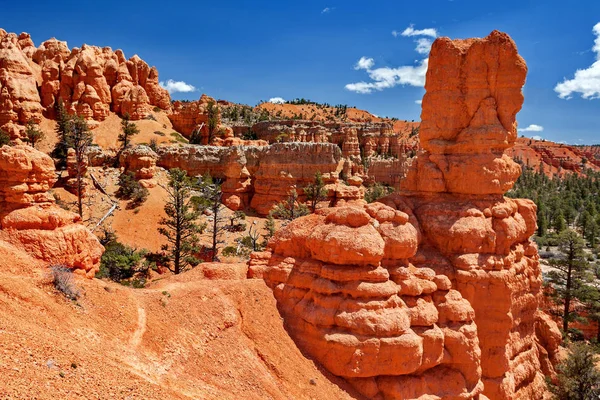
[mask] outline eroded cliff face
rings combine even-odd
[[[342,166],[341,152],[338,146],[327,143],[280,143],[267,146],[234,146],[230,147],[185,145],[179,146],[159,147],[157,165],[166,169],[177,168],[187,171],[189,176],[197,176],[209,173],[214,177],[222,180],[223,203],[234,210],[251,207],[262,215],[267,215],[277,203],[287,198],[291,190],[296,190],[303,200],[302,189],[308,184],[313,182],[316,172],[322,172],[328,197],[326,201],[329,205],[340,205],[346,203],[363,203],[364,191],[360,180],[353,180],[352,185],[344,183],[339,177]]]
[[[100,258],[104,250],[96,237],[80,223],[80,217],[57,206],[48,191],[56,181],[54,162],[49,156],[28,146],[19,145],[14,147],[4,146],[0,149],[0,239],[11,243],[24,250],[35,258],[43,261],[49,265],[61,264],[73,269],[78,273],[93,277],[99,268]]]
[[[110,48],[84,45],[80,48],[69,49],[66,42],[53,39],[48,40],[36,48],[28,34],[17,35],[0,30],[0,127],[9,133],[15,139],[22,137],[25,125],[29,120],[40,121],[43,114],[53,118],[55,105],[60,97],[69,113],[81,115],[89,120],[91,128],[102,121],[112,112],[122,115],[128,113],[133,120],[145,118],[155,107],[169,111],[171,107],[169,93],[159,85],[157,68],[151,67],[136,55],[127,59],[121,50],[114,51]]]
[[[541,399],[545,389],[543,374],[553,374],[551,361],[559,345],[556,326],[538,311],[542,281],[536,245],[529,239],[536,229],[536,207],[532,201],[507,199],[503,195],[520,175],[520,167],[504,153],[516,140],[516,115],[524,101],[521,92],[527,68],[509,35],[495,31],[485,38],[464,40],[436,39],[432,48],[423,103],[420,152],[402,184],[403,191],[366,206],[329,209],[294,221],[275,235],[266,252],[252,254],[249,276],[264,278],[274,294],[292,336],[302,348],[334,374],[345,378],[368,398],[397,399]]]

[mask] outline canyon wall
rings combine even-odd
[[[14,147],[4,146],[0,148],[0,240],[7,241],[49,265],[64,265],[81,274],[93,277],[99,268],[100,258],[104,250],[96,237],[82,224],[79,216],[63,209],[56,205],[53,197],[48,191],[56,181],[54,162],[49,156],[28,146],[19,145]]]
[[[59,98],[64,102],[65,107],[69,113],[81,115],[87,119],[92,127],[107,118],[111,111],[120,115],[128,113],[133,121],[144,118],[156,107],[163,110],[171,110],[170,96],[167,91],[159,85],[157,69],[150,66],[136,55],[127,59],[121,50],[114,51],[109,47],[102,47],[84,45],[80,48],[69,49],[66,42],[52,39],[46,41],[36,48],[29,35],[25,33],[18,35],[0,30],[0,128],[8,132],[14,140],[23,136],[24,126],[30,119],[39,123],[43,115],[53,118],[55,105]]]
[[[506,153],[517,139],[516,115],[523,103],[522,88],[528,68],[508,35],[495,31],[484,39],[452,40],[440,37],[433,43],[426,80],[420,140],[422,148],[401,184],[402,191],[368,205],[327,209],[296,220],[277,233],[265,252],[252,254],[248,276],[263,278],[273,292],[290,332],[300,347],[334,374],[343,377],[368,398],[395,399],[542,399],[545,389],[544,374],[553,374],[552,364],[561,335],[553,322],[538,311],[542,279],[537,248],[530,236],[536,231],[536,206],[532,201],[507,199],[502,195],[511,188],[522,170]]]
[[[260,215],[267,215],[274,205],[287,198],[291,190],[296,189],[301,199],[305,199],[301,188],[314,181],[316,172],[322,172],[328,198],[326,202],[331,205],[338,205],[347,202],[363,202],[364,192],[360,180],[354,181],[352,185],[345,183],[339,179],[342,163],[341,151],[337,145],[326,143],[278,143],[268,146],[233,146],[229,147],[185,145],[164,147],[159,147],[157,165],[166,169],[177,168],[185,170],[192,176],[199,176],[208,173],[222,181],[223,203],[233,210],[251,207]]]

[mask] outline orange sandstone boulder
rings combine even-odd
[[[34,257],[48,264],[62,264],[92,278],[99,268],[100,258],[104,250],[94,235],[80,223],[80,217],[57,206],[54,202],[54,198],[47,192],[56,181],[53,161],[50,157],[28,146],[19,145],[14,147],[4,146],[0,149],[0,229],[8,234],[6,240],[23,249]]]

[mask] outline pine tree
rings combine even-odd
[[[43,140],[45,136],[43,132],[39,128],[39,127],[34,120],[30,119],[27,123],[25,133],[27,142],[34,148],[36,144]]]
[[[268,242],[274,235],[276,231],[275,219],[274,218],[272,214],[273,213],[269,213],[267,217],[267,219],[264,224],[264,229],[267,233],[263,235],[264,243],[265,248]]]
[[[549,388],[557,400],[594,400],[599,398],[600,394],[600,373],[596,366],[596,356],[590,346],[583,343],[575,343],[570,346],[569,355],[567,359],[560,363],[557,369],[558,375],[558,381],[556,385],[549,383]]]
[[[553,296],[556,302],[562,306],[563,331],[566,335],[568,333],[569,323],[573,318],[573,312],[571,309],[572,301],[575,299],[583,300],[587,283],[590,276],[589,264],[585,258],[584,247],[584,241],[575,231],[568,229],[559,235],[557,239],[559,244],[559,250],[562,254],[562,257],[550,260],[550,265],[555,268],[548,273],[549,280],[554,289]]]
[[[218,126],[219,118],[219,109],[217,105],[213,101],[209,101],[207,106],[208,122],[207,124],[208,128],[208,132],[209,136],[207,145],[211,143],[214,135]]]
[[[122,144],[119,153],[123,152],[126,148],[130,146],[131,140],[132,137],[140,132],[135,123],[130,121],[130,115],[127,113],[125,113],[122,118],[121,123],[121,132],[118,137],[118,141]]]
[[[83,216],[82,200],[83,194],[83,179],[85,174],[87,162],[86,161],[88,147],[92,144],[93,138],[86,121],[80,116],[75,116],[70,118],[66,125],[66,136],[65,136],[67,148],[73,148],[75,152],[76,186],[78,201],[78,212],[81,218]]]
[[[56,132],[58,140],[51,154],[51,155],[56,161],[56,165],[57,169],[65,169],[67,162],[66,164],[68,149],[67,139],[68,133],[68,128],[70,117],[65,108],[62,98],[59,98],[55,104],[56,128]]]
[[[162,246],[162,249],[168,253],[168,258],[173,264],[171,271],[177,274],[181,273],[189,266],[196,266],[200,261],[196,256],[200,250],[198,244],[198,234],[202,233],[204,226],[197,223],[200,212],[194,209],[191,200],[191,192],[194,185],[192,181],[187,175],[185,171],[176,168],[169,171],[168,200],[164,208],[167,216],[158,223],[162,226],[157,229],[161,235],[165,236],[169,243]]]
[[[208,174],[199,181],[198,190],[202,193],[200,197],[195,198],[195,207],[200,213],[208,210],[211,214],[207,225],[208,233],[210,234],[212,243],[211,250],[211,257],[212,261],[216,261],[219,248],[220,245],[224,243],[221,238],[223,233],[227,228],[227,222],[228,218],[224,215],[224,207],[221,202],[222,198],[222,194],[221,185],[217,182]]]
[[[315,174],[314,182],[308,185],[304,189],[304,193],[309,203],[311,211],[314,213],[319,202],[327,199],[327,193],[321,172],[320,171]]]

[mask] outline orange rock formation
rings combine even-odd
[[[80,217],[57,206],[48,191],[56,181],[54,163],[50,157],[28,146],[3,146],[0,151],[0,240],[6,241],[23,249],[35,258],[50,264],[63,264],[88,277],[93,277],[99,268],[100,258],[104,250],[94,235],[80,223]]]
[[[80,48],[68,49],[66,42],[50,39],[36,48],[28,34],[17,35],[0,30],[0,127],[10,133],[14,139],[22,136],[25,124],[31,119],[39,123],[43,112],[48,116],[53,116],[55,102],[61,97],[69,113],[82,115],[90,121],[92,127],[99,121],[103,121],[111,111],[122,115],[128,112],[133,120],[142,119],[150,113],[155,106],[168,111],[171,106],[169,93],[159,85],[157,70],[146,63],[136,55],[127,60],[121,50],[114,51],[110,48],[84,45]]]
[[[524,101],[521,92],[527,68],[509,35],[494,31],[486,39],[452,40],[445,38],[436,39],[431,50],[422,115],[421,138],[422,148],[402,185],[404,194],[395,194],[367,206],[330,209],[294,221],[275,235],[265,253],[253,253],[248,276],[263,277],[272,290],[292,336],[304,350],[334,374],[343,377],[369,398],[396,399],[541,399],[545,388],[543,373],[553,373],[551,362],[558,346],[556,326],[538,311],[542,278],[536,246],[529,238],[536,230],[536,207],[532,201],[503,198],[503,193],[512,187],[521,170],[504,152],[516,141],[516,115]]]

